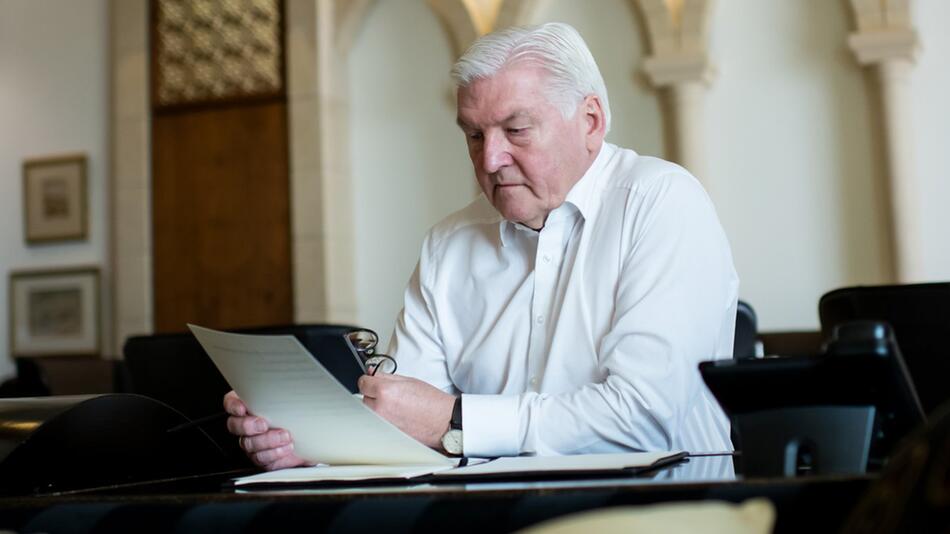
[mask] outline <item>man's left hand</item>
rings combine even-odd
[[[375,376],[363,375],[358,382],[359,389],[363,396],[363,403],[403,431],[429,447],[441,450],[441,438],[448,429],[452,413],[455,397],[425,382],[412,378],[399,375],[380,374]]]

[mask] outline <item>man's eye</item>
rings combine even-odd
[[[528,128],[508,128],[507,131],[510,135],[521,135],[525,133],[527,129]]]
[[[467,134],[467,137],[472,140],[480,140],[483,138],[483,134],[480,132],[471,132]]]

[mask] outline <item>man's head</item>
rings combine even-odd
[[[561,205],[570,189],[584,174],[595,158],[609,129],[610,115],[605,84],[591,53],[577,31],[563,23],[550,23],[535,27],[516,27],[489,34],[476,41],[454,66],[452,76],[458,87],[458,123],[466,135],[469,151],[478,181],[489,200],[505,218],[538,229],[542,227],[549,212]]]

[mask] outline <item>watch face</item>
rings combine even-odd
[[[442,438],[442,445],[446,452],[453,455],[461,455],[463,448],[463,438],[462,431],[454,429],[445,433]]]

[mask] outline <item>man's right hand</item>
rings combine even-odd
[[[250,413],[244,403],[233,390],[225,394],[223,402],[225,411],[229,414],[227,425],[229,432],[239,437],[240,446],[255,464],[269,470],[274,470],[311,464],[294,453],[293,439],[286,429],[270,428],[266,420]]]

